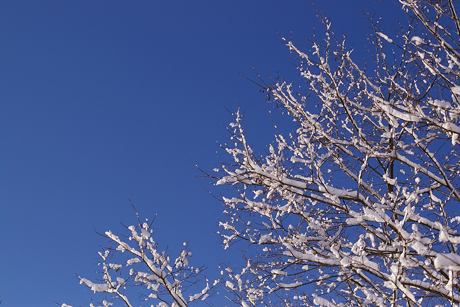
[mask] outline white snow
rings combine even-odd
[[[434,266],[438,269],[451,270],[456,271],[460,271],[460,255],[453,253],[444,254],[438,253],[434,261]]]
[[[460,95],[460,86],[456,86],[451,88],[452,93],[457,94],[455,95]]]
[[[423,39],[417,36],[413,36],[411,39],[411,42],[412,40],[415,44],[416,45],[424,44],[426,42]]]
[[[394,41],[388,37],[388,36],[380,32],[377,32],[377,34],[388,42],[391,43]]]

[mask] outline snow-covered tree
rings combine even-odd
[[[128,236],[118,236],[107,230],[104,235],[114,244],[116,248],[108,248],[98,253],[102,260],[100,264],[102,268],[102,277],[99,281],[95,282],[83,277],[79,277],[80,283],[85,285],[93,291],[104,295],[101,304],[105,307],[113,305],[115,300],[122,301],[124,306],[130,307],[143,305],[161,307],[184,307],[195,301],[204,301],[209,295],[210,291],[219,281],[214,281],[212,285],[206,280],[206,285],[197,293],[190,293],[191,286],[196,286],[203,268],[190,266],[188,260],[192,254],[185,243],[178,257],[173,259],[164,251],[158,249],[158,244],[153,239],[151,225],[146,221],[141,223],[138,217],[139,222],[138,226],[127,226]],[[73,307],[63,303],[60,307]],[[96,306],[90,303],[91,307]]]
[[[455,7],[459,1],[399,0],[408,22],[398,33],[382,33],[379,21],[372,22],[373,32],[366,44],[371,56],[366,69],[359,64],[344,39],[335,36],[328,18],[320,17],[325,28],[325,35],[310,41],[311,50],[304,51],[287,38],[284,42],[296,59],[298,71],[308,86],[303,92],[292,84],[280,81],[265,88],[272,102],[294,121],[295,127],[288,133],[278,133],[266,153],[256,153],[245,131],[240,113],[234,113],[234,122],[229,125],[231,140],[223,149],[232,157],[216,171],[217,185],[236,186],[236,195],[224,198],[226,218],[221,224],[225,248],[239,241],[247,242],[247,265],[237,270],[227,267],[222,274],[233,301],[244,306],[276,305],[295,306],[459,306],[460,237],[457,231],[460,220],[460,149],[460,21]]]
[[[278,133],[266,153],[256,153],[244,129],[241,112],[234,113],[234,122],[230,124],[231,142],[223,147],[230,157],[215,173],[216,185],[235,186],[237,193],[224,198],[226,219],[220,223],[225,247],[246,241],[246,265],[241,268],[226,267],[222,269],[223,284],[229,292],[229,298],[241,306],[279,305],[284,306],[460,306],[460,237],[458,233],[460,201],[460,22],[455,0],[399,0],[408,22],[398,33],[382,31],[380,21],[371,22],[373,29],[367,44],[370,55],[366,69],[341,37],[335,37],[328,19],[320,17],[325,29],[324,35],[310,41],[310,51],[304,51],[290,40],[283,40],[296,59],[299,73],[308,86],[303,90],[283,81],[264,87],[273,103],[295,123],[289,133]],[[129,236],[126,240],[109,231],[105,234],[117,247],[101,251],[102,280],[97,283],[81,277],[81,283],[109,298],[118,297],[127,306],[136,306],[128,296],[131,289],[155,306],[183,306],[206,297],[212,285],[208,284],[196,294],[184,294],[200,272],[187,264],[189,252],[185,247],[176,260],[171,260],[152,239],[149,224],[139,222],[139,226],[128,226]],[[111,301],[103,301],[103,306],[109,306]]]

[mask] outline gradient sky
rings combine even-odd
[[[218,142],[224,142],[227,135],[224,125],[232,121],[226,108],[235,112],[239,105],[245,112],[249,134],[255,136],[256,146],[272,140],[273,131],[269,113],[273,106],[265,103],[259,88],[239,75],[237,71],[255,79],[251,66],[268,82],[280,75],[289,80],[297,75],[288,49],[284,47],[279,35],[293,38],[301,46],[308,46],[303,37],[312,37],[313,25],[318,23],[311,1],[158,1],[42,0],[38,1],[0,0],[0,292],[2,307],[55,306],[55,302],[87,307],[95,295],[79,284],[75,274],[91,279],[99,277],[96,273],[100,246],[107,246],[106,240],[96,234],[109,230],[120,232],[123,224],[135,224],[136,218],[128,200],[132,200],[141,217],[151,219],[156,215],[154,239],[173,252],[187,241],[193,253],[192,264],[207,266],[207,276],[217,277],[219,263],[233,263],[239,252],[236,248],[229,251],[221,250],[217,219],[222,216],[222,205],[205,190],[228,195],[231,191],[213,189],[209,179],[202,179],[193,162],[208,171],[218,165]],[[359,59],[368,24],[362,12],[368,10],[384,17],[384,22],[395,24],[396,5],[382,1],[363,1],[326,0],[317,2],[317,8],[330,18],[338,35],[348,34],[349,46],[354,45]]]

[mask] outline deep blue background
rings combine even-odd
[[[0,292],[3,300],[2,306],[53,306],[55,302],[87,306],[94,295],[83,286],[79,286],[75,273],[91,279],[97,277],[97,252],[107,242],[95,233],[110,230],[119,232],[124,224],[135,223],[136,218],[127,199],[131,199],[142,217],[152,218],[157,214],[154,237],[160,244],[174,252],[187,240],[193,253],[192,264],[208,266],[207,276],[218,277],[218,263],[233,263],[238,250],[223,251],[217,234],[222,205],[204,190],[209,189],[218,196],[223,190],[215,190],[208,179],[199,179],[200,173],[191,161],[208,171],[218,165],[218,141],[223,142],[227,134],[224,125],[232,120],[226,108],[234,112],[240,106],[246,113],[248,132],[256,146],[271,141],[274,132],[268,112],[273,106],[266,104],[259,88],[239,75],[236,70],[255,79],[251,66],[268,82],[280,75],[289,80],[297,75],[288,50],[282,43],[279,35],[293,38],[301,46],[307,46],[304,37],[311,37],[314,24],[319,24],[311,1],[84,1],[31,1],[9,0],[0,2]],[[381,1],[353,1],[331,0],[318,2],[316,6],[329,16],[338,35],[348,34],[349,46],[354,46],[357,59],[366,55],[360,42],[365,42],[368,23],[361,10],[368,10],[384,17],[384,24],[395,24],[398,9],[394,4]]]

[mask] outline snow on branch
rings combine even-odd
[[[241,269],[223,269],[222,276],[234,302],[247,305],[272,304],[275,297],[286,305],[325,306],[411,306],[460,305],[460,286],[458,280],[460,269],[460,237],[458,233],[460,190],[460,157],[458,137],[460,133],[460,53],[460,21],[453,1],[399,1],[412,23],[400,32],[391,34],[381,31],[379,22],[372,23],[373,33],[368,41],[375,70],[361,68],[354,59],[344,40],[336,37],[328,20],[322,17],[325,33],[321,39],[310,41],[311,52],[302,51],[294,42],[284,39],[286,46],[297,59],[297,68],[308,89],[294,91],[295,86],[285,81],[268,86],[271,99],[295,124],[291,127],[281,128],[264,154],[253,151],[244,129],[240,112],[234,113],[234,123],[229,126],[234,143],[224,147],[229,160],[220,168],[216,185],[232,185],[237,190],[232,197],[224,197],[226,220],[220,222],[225,248],[239,242],[248,250],[247,266]]]
[[[177,258],[173,259],[164,251],[158,249],[158,245],[151,236],[152,230],[147,221],[136,226],[127,227],[129,235],[125,240],[109,231],[105,232],[107,238],[116,244],[116,248],[110,248],[98,253],[101,258],[102,274],[102,280],[95,282],[80,276],[80,284],[85,284],[92,292],[110,294],[113,300],[120,299],[127,307],[136,306],[132,301],[134,297],[142,296],[145,302],[156,301],[158,306],[162,307],[169,306],[184,307],[195,301],[204,300],[209,296],[211,289],[219,282],[215,280],[211,286],[206,279],[206,285],[196,293],[190,293],[184,292],[195,286],[203,269],[189,265],[190,252],[185,242]],[[104,300],[102,305],[107,306],[113,303]],[[117,263],[110,262],[114,259],[120,259]],[[135,295],[131,292],[136,289]]]

